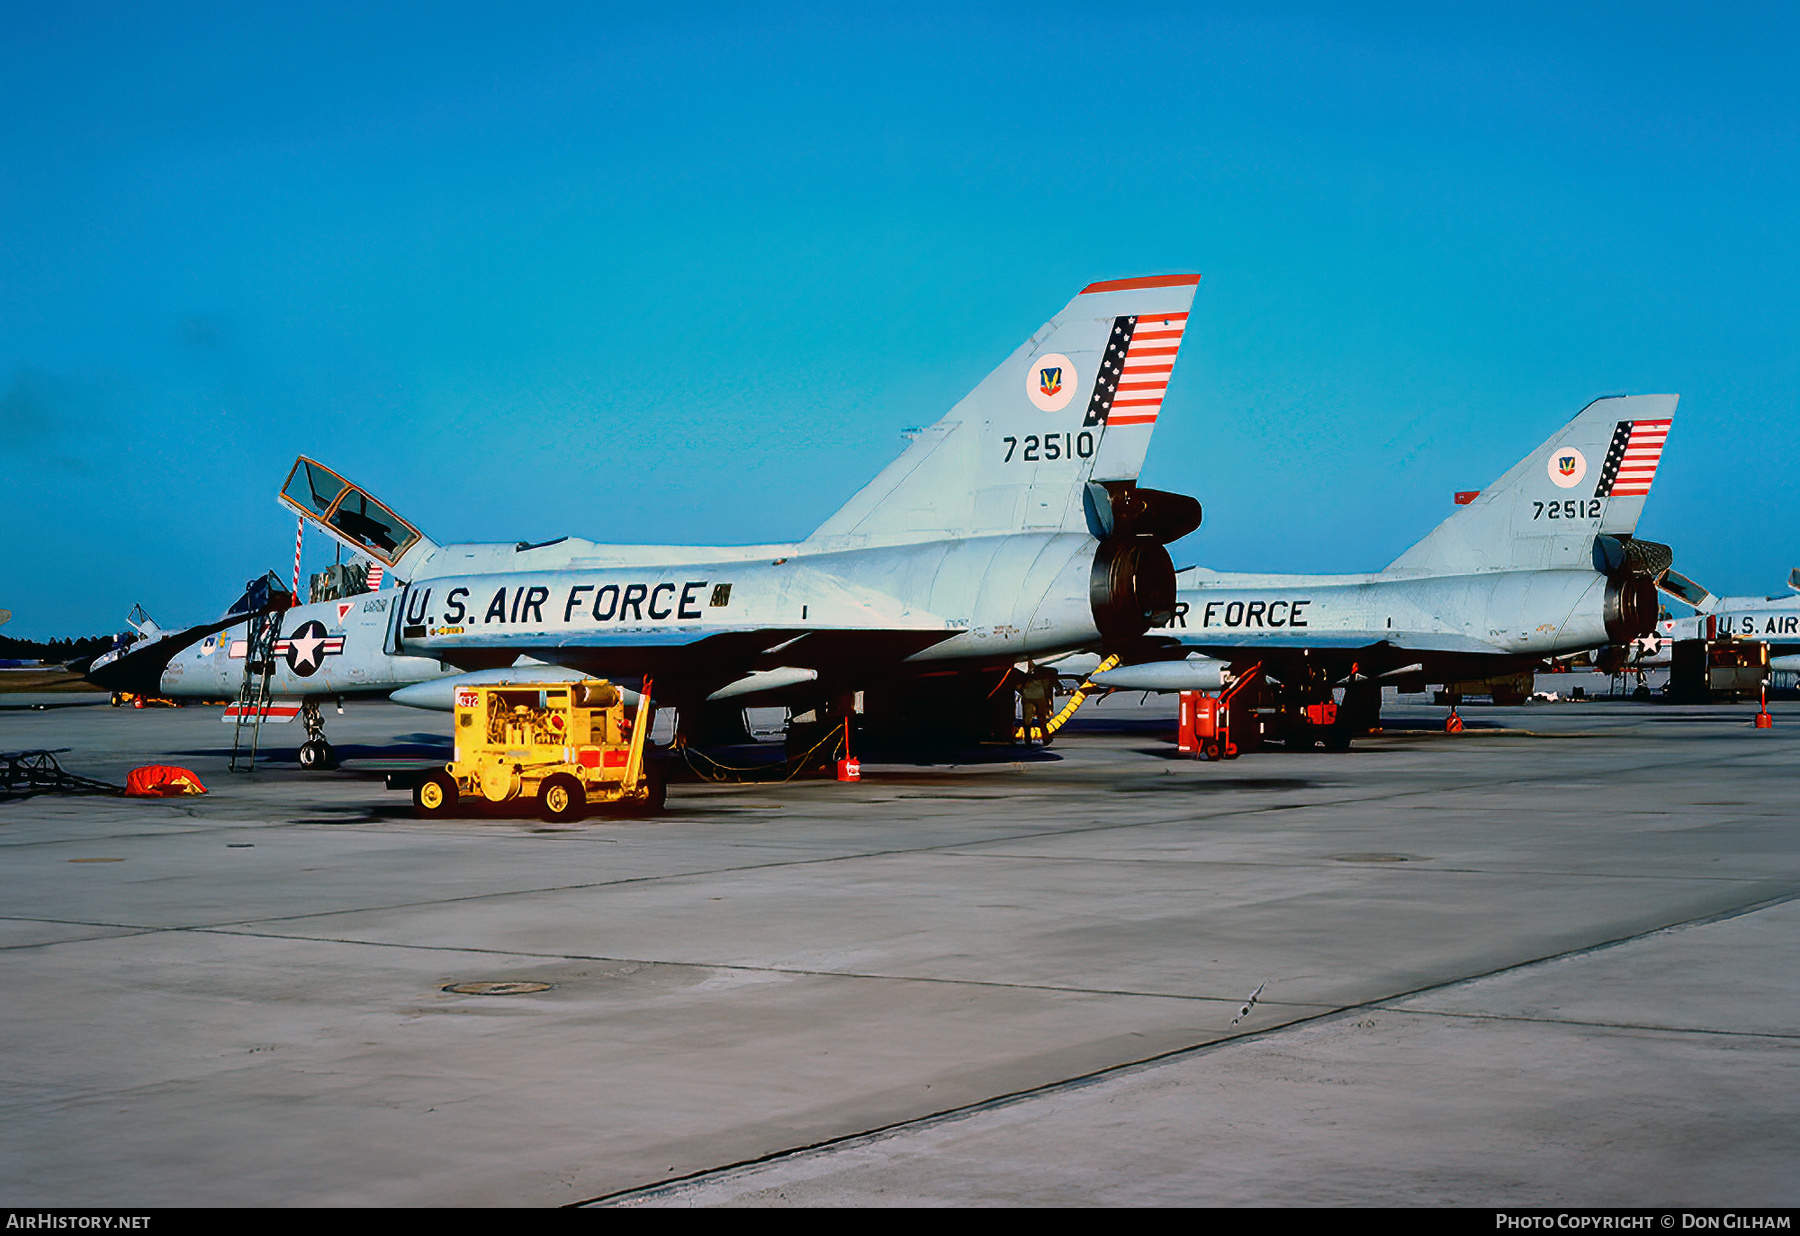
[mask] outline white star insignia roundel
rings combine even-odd
[[[341,654],[344,646],[344,636],[328,636],[324,625],[316,620],[309,620],[296,629],[292,634],[278,641],[275,648],[276,654],[284,657],[290,670],[298,676],[308,677],[318,671],[326,656]]]

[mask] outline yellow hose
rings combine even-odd
[[[1068,721],[1084,701],[1094,686],[1090,675],[1070,697],[1062,709],[1042,726],[1018,726],[1015,732],[1015,739],[1025,741],[1046,739],[1052,735]],[[1095,674],[1104,672],[1117,666],[1122,658],[1117,654],[1111,654],[1096,667]]]

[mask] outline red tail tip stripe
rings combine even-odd
[[[1198,274],[1155,276],[1096,282],[1084,288],[1082,294],[1167,287],[1196,286],[1202,277]]]

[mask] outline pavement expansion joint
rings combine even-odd
[[[1626,936],[1472,974],[1234,1034],[1168,1049],[1151,1055],[915,1117],[688,1173],[663,1181],[611,1192],[568,1204],[573,1208],[652,1199],[727,1173],[831,1149],[872,1142],[891,1135],[957,1121],[1050,1094],[1074,1090],[1110,1078],[1143,1071],[1176,1059],[1215,1054],[1243,1043],[1269,1040],[1308,1026],[1351,1020],[1377,1011],[1397,1015],[1416,1011],[1392,1007],[1396,1002],[1463,987],[1482,980],[1600,953],[1660,934],[1727,920],[1793,900],[1800,894],[1792,894],[1652,928]],[[1759,1038],[1787,1036],[1748,1035]]]
[[[156,929],[260,939],[440,953],[470,953],[544,961],[556,961],[666,967],[754,974],[1040,992],[1073,995],[1114,996],[1152,1000],[1162,1000],[1233,1005],[1241,1002],[1241,996],[1211,995],[1187,992],[1015,982],[928,975],[891,974],[709,961],[663,959],[563,952],[545,952],[464,945],[399,942],[201,927]],[[1258,1005],[1281,1006],[1290,1002],[1263,1000]],[[1291,1007],[1321,1007],[1311,1003],[1293,1003]]]
[[[1460,1012],[1389,1004],[1369,1007],[1397,1015],[1420,1016],[1475,1021],[1574,1026],[1583,1028],[1679,1035],[1699,1035],[1800,1041],[1800,1032],[1734,1030],[1711,1027],[1682,1026],[1512,1014]]]

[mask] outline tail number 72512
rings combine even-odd
[[[1597,498],[1588,500],[1569,500],[1547,503],[1540,501],[1533,501],[1533,519],[1578,519],[1583,518],[1598,519],[1601,513],[1602,500]]]

